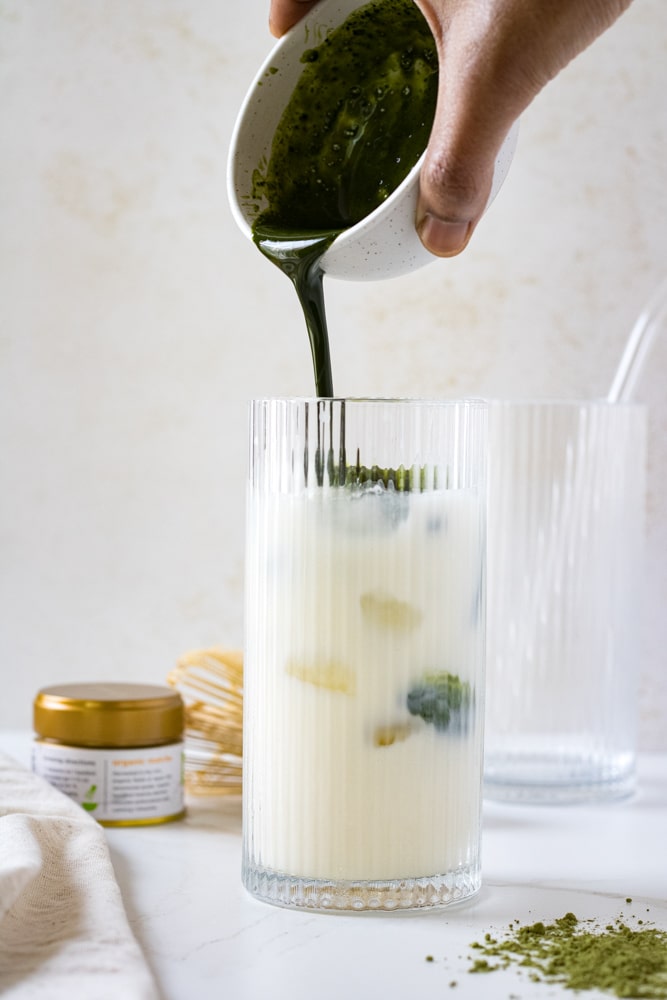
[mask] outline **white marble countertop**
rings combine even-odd
[[[569,912],[605,923],[618,917],[643,919],[667,931],[667,754],[641,756],[638,793],[630,800],[594,806],[542,807],[484,804],[483,888],[474,900],[460,906],[425,913],[342,915],[289,911],[257,902],[240,886],[241,806],[237,798],[189,799],[186,819],[158,827],[106,829],[111,858],[131,924],[165,1000],[258,1000],[265,997],[317,1000],[376,998],[455,997],[459,1000],[551,998],[576,995],[558,986],[533,983],[515,968],[484,975],[467,974],[474,954],[469,944],[506,929],[510,921],[550,921]],[[30,751],[29,734],[0,732],[0,748],[27,765]],[[593,991],[578,995],[589,1000],[603,995]]]

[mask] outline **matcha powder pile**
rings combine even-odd
[[[591,921],[581,921],[571,912],[551,924],[537,923],[520,927],[511,924],[507,935],[497,939],[487,933],[483,942],[475,942],[472,946],[478,953],[469,971],[473,973],[485,973],[515,965],[526,971],[532,981],[558,983],[573,991],[598,990],[623,998],[650,998],[656,1000],[667,998],[667,932],[643,925],[641,920],[634,930],[619,919],[603,928]]]

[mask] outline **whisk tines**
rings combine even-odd
[[[181,656],[167,677],[168,683],[180,692],[185,704],[185,788],[195,794],[231,794],[240,792],[242,779],[243,660],[241,652],[215,647],[191,651]]]

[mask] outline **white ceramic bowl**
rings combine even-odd
[[[304,50],[315,47],[354,10],[369,0],[321,0],[303,19],[279,40],[259,70],[244,99],[232,134],[227,177],[229,200],[234,217],[245,236],[252,238],[252,223],[263,207],[253,196],[253,174],[259,165],[268,163],[274,133],[303,69],[300,58]],[[404,180],[382,204],[360,222],[341,233],[322,257],[321,266],[329,277],[352,280],[368,280],[392,277],[414,270],[436,259],[423,246],[416,232],[415,224],[419,177],[423,156]],[[497,158],[493,182],[487,208],[504,182],[516,147],[518,128],[516,124],[506,138]]]

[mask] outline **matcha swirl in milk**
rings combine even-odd
[[[268,164],[255,175],[255,195],[267,205],[252,227],[256,245],[294,282],[310,337],[318,399],[253,402],[247,524],[244,762],[244,883],[251,892],[272,902],[344,909],[432,906],[464,898],[479,888],[479,823],[482,753],[480,723],[484,597],[484,494],[476,420],[462,404],[334,400],[320,261],[335,236],[373,211],[400,183],[426,149],[437,92],[437,56],[431,32],[413,0],[378,0],[356,10],[303,58],[304,70],[278,127]]]
[[[380,880],[414,879],[456,870],[466,863],[470,832],[476,828],[481,749],[476,726],[476,674],[483,645],[480,599],[482,536],[479,499],[465,490],[433,490],[409,495],[369,484],[365,487],[315,489],[298,494],[255,498],[251,503],[251,520],[261,528],[252,537],[248,561],[262,579],[260,616],[245,654],[260,670],[265,708],[253,731],[246,798],[253,813],[253,851],[266,869],[317,879]]]

